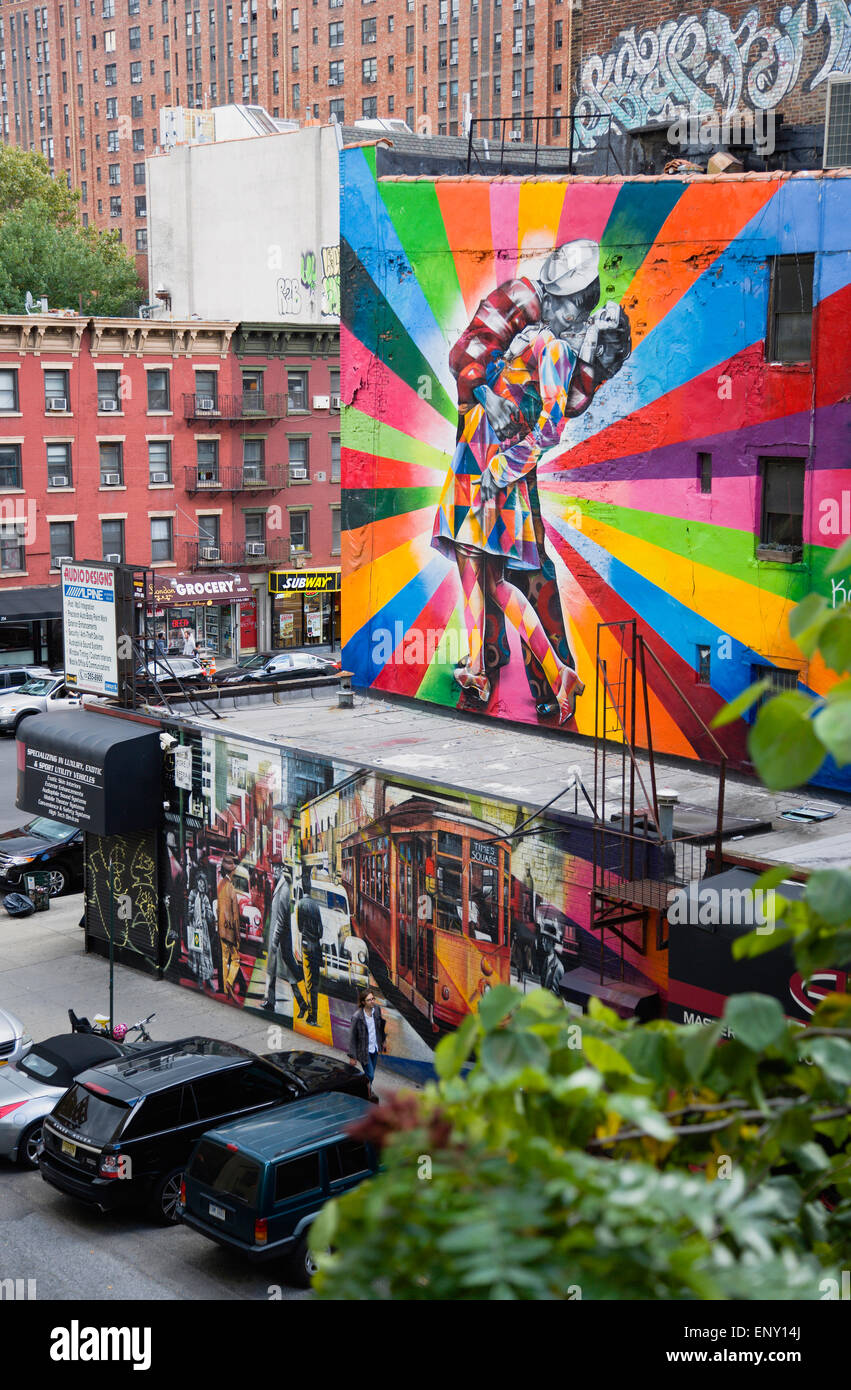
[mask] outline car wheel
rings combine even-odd
[[[65,893],[68,889],[70,878],[70,873],[66,866],[59,864],[53,864],[49,870],[49,896],[52,898],[57,897]]]
[[[16,718],[11,731],[13,737],[16,737],[21,724],[25,718],[29,717],[30,714],[36,711],[29,711]]]
[[[40,1120],[28,1126],[21,1137],[18,1148],[17,1161],[21,1167],[33,1170],[38,1168],[38,1161],[37,1152],[42,1140],[42,1121]]]
[[[156,1185],[153,1191],[150,1207],[151,1216],[158,1224],[169,1225],[178,1223],[178,1204],[181,1184],[185,1171],[181,1168],[176,1168],[164,1176]]]
[[[309,1288],[317,1271],[318,1266],[309,1249],[307,1238],[303,1236],[299,1241],[289,1261],[288,1270],[290,1281],[295,1287],[304,1288]]]

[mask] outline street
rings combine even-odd
[[[76,1300],[81,1299],[304,1299],[311,1294],[288,1287],[281,1266],[254,1267],[186,1228],[156,1227],[135,1214],[104,1217],[89,1211],[48,1186],[38,1173],[24,1171],[0,1160],[0,1279],[35,1279],[38,1299]],[[78,922],[82,911],[82,894],[54,900],[49,911],[16,921],[0,913],[0,1005],[21,1018],[36,1041],[68,1029],[67,1007],[90,1017],[108,1006],[108,963],[100,957],[84,954]],[[311,1043],[242,1009],[232,1009],[190,991],[118,965],[115,972],[115,1016],[130,1024],[156,1010],[150,1029],[155,1040],[202,1034],[231,1041],[256,1051],[311,1047]],[[380,1078],[380,1091],[387,1093],[401,1083],[386,1072]],[[7,793],[7,779],[0,786]]]

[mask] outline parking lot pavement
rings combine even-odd
[[[83,894],[75,894],[52,900],[50,909],[19,920],[7,917],[0,906],[0,1006],[19,1016],[34,1039],[69,1030],[68,1007],[85,1016],[109,1012],[109,963],[104,957],[83,952],[83,932],[78,926],[83,910]],[[315,1051],[338,1057],[345,1055],[312,1039],[303,1037],[260,1014],[218,1002],[189,989],[116,963],[114,1018],[130,1025],[156,1011],[150,1030],[155,1041],[200,1034],[239,1044],[255,1052],[293,1049]],[[375,1083],[380,1096],[412,1085],[383,1067]]]

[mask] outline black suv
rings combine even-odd
[[[307,1052],[281,1052],[258,1056],[237,1045],[203,1037],[193,1037],[147,1049],[141,1056],[94,1067],[80,1074],[43,1123],[43,1146],[38,1162],[45,1181],[102,1212],[147,1202],[151,1217],[165,1224],[177,1221],[177,1206],[184,1167],[196,1140],[210,1129],[237,1118],[321,1092],[340,1091],[364,1097],[368,1095],[367,1079],[346,1062]]]

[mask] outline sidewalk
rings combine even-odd
[[[54,899],[49,910],[23,919],[9,919],[0,907],[0,1006],[19,1017],[35,1040],[69,1031],[68,1007],[85,1016],[109,1012],[109,962],[97,954],[86,955],[83,949],[83,934],[78,925],[83,909],[82,893]],[[235,1043],[258,1053],[273,1050],[310,1050],[342,1058],[342,1052],[292,1032],[281,1024],[251,1011],[229,1007],[191,990],[116,963],[115,970],[115,1019],[131,1024],[157,1011],[149,1030],[156,1041],[200,1034]],[[383,1068],[375,1080],[379,1096],[411,1087],[412,1083]]]

